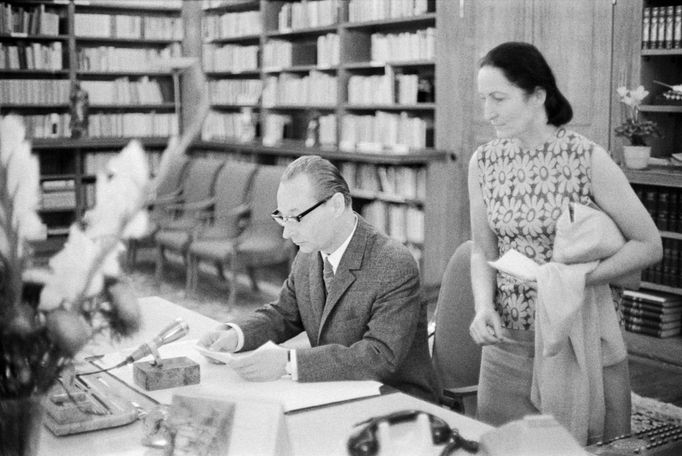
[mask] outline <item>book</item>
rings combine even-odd
[[[676,320],[667,322],[659,322],[639,317],[632,317],[626,316],[624,320],[626,324],[636,325],[649,328],[665,330],[677,328],[682,328],[682,323],[680,320]]]
[[[627,331],[654,336],[661,338],[671,337],[672,336],[679,335],[681,332],[680,328],[669,329],[667,330],[655,329],[634,324],[628,324],[626,321],[625,328]]]
[[[656,304],[651,304],[643,302],[636,301],[632,301],[627,299],[623,299],[622,302],[623,307],[626,307],[632,309],[638,309],[645,310],[659,314],[663,314],[680,313],[682,310],[682,306],[678,306],[662,307]]]
[[[632,308],[623,306],[622,310],[625,317],[639,318],[643,318],[652,321],[659,322],[682,321],[682,312],[679,311],[671,313],[665,314],[647,310],[639,308]]]
[[[635,301],[645,302],[663,307],[671,307],[682,306],[682,298],[676,295],[658,292],[648,292],[628,290],[623,290],[623,297]]]

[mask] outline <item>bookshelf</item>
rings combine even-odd
[[[0,86],[0,114],[16,113],[22,116],[40,164],[42,200],[41,216],[48,229],[49,252],[57,249],[68,233],[68,226],[94,204],[95,168],[103,162],[102,158],[124,147],[131,138],[140,138],[150,153],[150,165],[158,162],[158,154],[166,145],[168,136],[178,130],[171,72],[158,69],[155,62],[166,57],[180,56],[184,31],[180,2],[169,1],[41,0],[0,0],[0,76],[4,80]],[[75,82],[89,94],[88,128],[83,138],[72,139],[70,98]]]
[[[201,57],[213,103],[202,132],[202,140],[194,145],[194,154],[227,154],[232,158],[262,163],[286,164],[302,154],[319,154],[337,164],[350,184],[356,210],[388,234],[404,243],[420,262],[425,283],[439,283],[444,264],[449,258],[448,239],[437,236],[429,228],[434,216],[442,212],[442,201],[438,200],[445,163],[455,157],[436,146],[434,128],[438,108],[435,95],[436,0],[414,2],[350,0],[261,0],[211,1],[185,6],[201,17],[202,42],[190,53]]]
[[[682,2],[650,0],[629,0],[624,2],[616,18],[616,29],[622,38],[615,49],[614,60],[624,63],[614,75],[614,88],[619,85],[636,86],[641,83],[650,92],[641,110],[646,118],[657,122],[662,133],[662,138],[655,138],[650,142],[653,157],[667,161],[671,154],[682,151],[682,102],[667,101],[663,95],[668,89],[653,82],[659,81],[678,85],[682,71],[682,32],[675,33],[675,16],[679,13],[678,23],[682,24]],[[653,290],[682,295],[682,283],[679,279],[680,273],[680,252],[682,248],[682,228],[678,219],[682,213],[681,197],[682,187],[682,167],[675,166],[669,161],[669,165],[650,165],[646,170],[624,170],[633,187],[651,214],[661,233],[664,250],[663,261],[643,272],[643,287]],[[621,108],[615,101],[614,112],[619,113]],[[658,20],[650,20],[652,12]],[[614,124],[619,121],[616,115]],[[649,16],[645,22],[645,15]]]

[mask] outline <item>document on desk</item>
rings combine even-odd
[[[204,395],[208,394],[218,399],[223,395],[230,397],[238,396],[246,398],[273,400],[281,403],[285,412],[358,398],[379,395],[380,382],[373,381],[296,382],[284,377],[276,381],[260,382],[251,382],[240,377],[228,364],[232,357],[248,356],[248,352],[231,354],[223,353],[221,361],[227,364],[214,364],[207,360],[197,349],[196,340],[187,340],[164,345],[159,348],[161,359],[185,356],[200,364],[200,384],[153,391],[148,391],[135,384],[133,377],[133,365],[127,365],[109,372],[114,375],[138,391],[161,403],[170,404],[174,393],[198,393]],[[103,367],[115,365],[124,359],[133,349],[105,355],[95,361],[96,365]],[[140,360],[149,361],[151,357]]]

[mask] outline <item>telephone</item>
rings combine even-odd
[[[347,446],[348,451],[351,456],[374,456],[379,453],[380,443],[376,432],[383,422],[389,425],[413,421],[417,421],[420,415],[424,415],[428,418],[432,441],[433,445],[446,445],[441,454],[446,455],[459,448],[475,454],[478,449],[478,443],[462,438],[456,429],[451,428],[444,420],[436,416],[417,410],[406,410],[372,418],[356,424],[357,428],[348,439]]]

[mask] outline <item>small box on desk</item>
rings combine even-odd
[[[146,361],[134,363],[133,368],[134,381],[139,386],[149,391],[196,384],[200,382],[200,365],[187,357],[176,357],[172,358],[164,359],[161,365]]]

